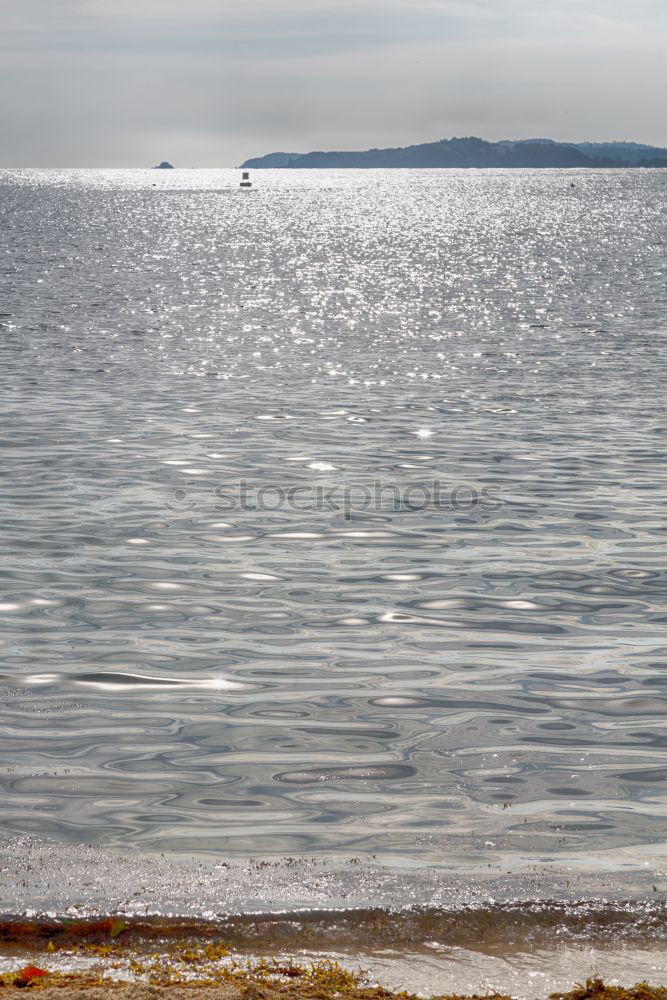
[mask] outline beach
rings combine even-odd
[[[253,1000],[332,1000],[336,997],[360,1000],[418,1000],[406,993],[394,994],[380,988],[359,988],[334,981],[333,986],[317,982],[312,986],[279,984],[273,988],[264,978],[250,979],[241,985],[223,985],[174,986],[98,984],[85,979],[64,979],[54,986],[29,987],[29,991],[34,992],[44,1000],[54,1000],[68,994],[83,1000],[152,1000],[157,997],[166,1000]],[[550,1000],[664,1000],[666,990],[641,983],[629,988],[608,987],[600,980],[594,980],[565,994],[552,994]],[[25,985],[3,989],[3,995],[24,995]],[[434,996],[431,1000],[463,1000],[459,995]],[[512,1000],[500,995],[484,994],[485,1000]],[[465,1000],[482,1000],[476,995]]]

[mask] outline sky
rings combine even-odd
[[[0,166],[150,166],[166,158],[178,166],[227,167],[268,152],[396,146],[454,136],[478,135],[488,139],[544,137],[573,141],[622,139],[667,145],[667,2],[663,0],[285,0],[0,0]]]

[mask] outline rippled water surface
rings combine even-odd
[[[593,867],[659,857],[667,832],[666,482],[665,334],[667,326],[665,171],[439,171],[258,171],[252,193],[240,192],[234,171],[0,171],[0,429],[2,457],[0,820],[5,831],[115,847],[249,854],[340,851],[438,863],[495,864],[500,857],[568,859]]]

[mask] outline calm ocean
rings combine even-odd
[[[666,497],[667,170],[593,171],[263,171],[243,193],[236,171],[0,171],[0,412],[3,554],[0,570],[0,824],[13,852],[40,844],[74,852],[81,843],[101,852],[203,856],[204,860],[295,856],[481,877],[556,865],[578,877],[643,872],[655,883],[667,861],[667,620]]]

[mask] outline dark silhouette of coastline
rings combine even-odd
[[[345,151],[297,153],[271,153],[265,156],[248,159],[241,165],[247,169],[275,168],[283,169],[326,168],[570,168],[667,167],[667,149],[634,143],[615,142],[607,143],[562,143],[548,139],[490,142],[473,136],[439,141],[400,148],[374,149],[363,151]]]

